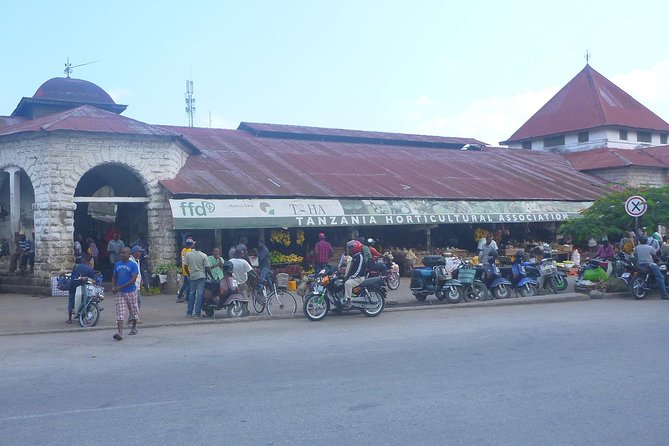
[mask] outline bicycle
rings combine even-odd
[[[287,291],[288,274],[280,273],[276,275],[274,280],[268,281],[264,279],[260,280],[257,286],[253,288],[252,297],[252,303],[256,313],[261,313],[266,309],[269,315],[295,314],[297,309],[297,301],[293,294]]]

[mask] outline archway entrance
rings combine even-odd
[[[75,235],[81,235],[84,240],[88,237],[92,238],[98,247],[99,253],[97,268],[104,273],[106,279],[111,277],[111,267],[107,250],[107,243],[112,239],[114,232],[118,232],[125,245],[130,246],[133,242],[142,241],[145,245],[148,231],[148,223],[146,203],[149,201],[145,187],[140,178],[133,172],[124,166],[116,164],[104,164],[95,167],[84,174],[76,186],[74,200],[77,206],[74,216],[74,223]]]
[[[33,205],[36,200],[32,183],[26,172],[17,167],[5,167],[0,182],[0,260],[3,264],[0,268],[3,272],[7,269],[14,271],[18,266],[23,271],[30,271],[34,261],[35,243],[34,234],[35,230]],[[24,233],[27,240],[31,241],[31,251],[27,254],[22,254],[18,259],[13,255],[18,246],[20,232]]]

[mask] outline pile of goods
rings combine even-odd
[[[300,263],[305,259],[301,256],[294,254],[290,254],[286,255],[276,251],[270,251],[270,260],[272,264],[287,263]]]
[[[274,244],[280,244],[288,247],[291,243],[290,235],[288,231],[283,229],[278,230],[272,230],[270,234],[270,241]],[[304,236],[302,233],[302,239]]]

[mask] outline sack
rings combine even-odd
[[[70,275],[64,274],[60,274],[57,280],[57,288],[61,291],[69,291],[69,288],[71,283],[71,279]]]
[[[586,269],[583,273],[583,280],[588,280],[592,282],[606,281],[608,279],[608,275],[606,273],[601,267],[598,267],[593,269]]]

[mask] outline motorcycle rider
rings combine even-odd
[[[637,259],[639,266],[646,267],[652,272],[656,280],[657,285],[661,295],[661,299],[669,299],[665,283],[665,280],[657,264],[655,263],[654,258],[656,252],[655,248],[648,243],[648,237],[642,234],[639,238],[639,244],[634,249],[634,253]]]
[[[350,304],[352,297],[352,289],[364,281],[365,277],[365,261],[363,255],[363,245],[357,240],[350,240],[346,245],[348,253],[352,258],[346,273],[345,290],[345,295],[347,304]]]
[[[382,255],[374,246],[375,240],[371,238],[366,240],[366,244],[370,252],[371,256],[371,260],[369,264],[370,270],[375,271],[379,271],[379,275],[385,277],[387,274],[388,268],[383,259]]]

